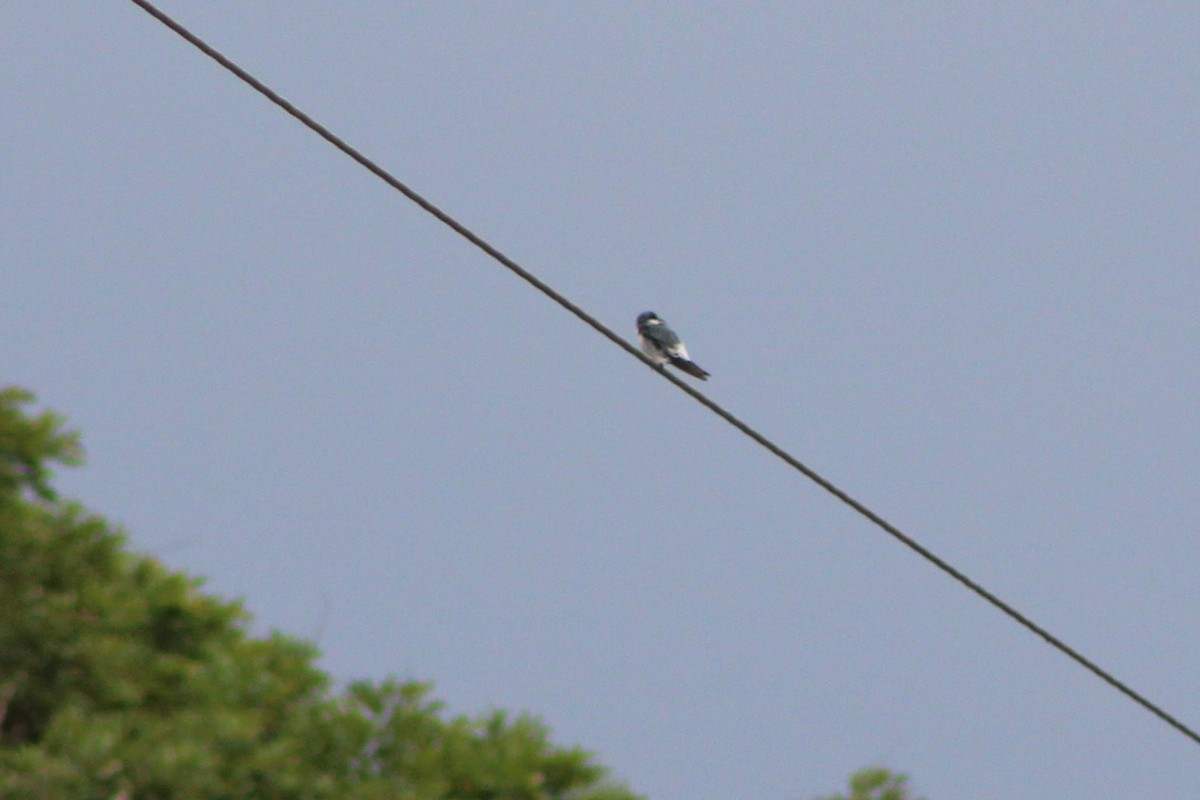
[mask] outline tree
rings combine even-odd
[[[633,800],[628,790],[604,781],[605,772],[584,750],[555,747],[538,719],[496,712],[476,718],[447,716],[428,684],[362,681],[336,693],[328,676],[315,666],[316,651],[307,644],[280,634],[257,638],[247,634],[248,615],[240,605],[203,594],[199,582],[125,549],[124,538],[103,519],[59,498],[52,486],[53,466],[80,462],[79,439],[51,412],[31,416],[23,410],[34,398],[20,389],[0,389],[0,798],[62,797],[113,800],[289,799],[430,800],[437,798],[536,800]]]
[[[895,773],[880,767],[872,767],[860,771],[850,776],[849,795],[835,794],[818,800],[920,800],[911,795],[907,785],[907,776]]]
[[[0,799],[75,798],[82,800],[566,800],[636,800],[629,790],[605,780],[605,772],[586,751],[552,745],[547,728],[535,717],[495,712],[476,717],[448,716],[425,682],[360,681],[334,692],[329,677],[315,666],[316,651],[308,644],[280,634],[254,638],[247,633],[248,615],[240,605],[203,594],[198,580],[170,571],[153,559],[128,552],[119,531],[75,503],[61,501],[51,484],[55,466],[81,462],[79,439],[55,413],[25,414],[34,397],[19,389],[0,389]],[[850,795],[834,795],[824,800],[911,800],[905,776],[870,768],[850,777]]]

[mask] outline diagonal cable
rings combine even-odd
[[[1194,742],[1200,745],[1200,734],[1146,698],[957,569],[697,390],[674,375],[666,372],[623,338],[388,172],[146,0],[130,0],[135,4],[365,168],[611,341],[661,374],[664,378],[842,502],[1056,649]]]

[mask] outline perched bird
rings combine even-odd
[[[651,310],[638,315],[637,326],[642,348],[646,355],[662,369],[665,364],[669,363],[681,370],[701,380],[707,380],[709,373],[690,360],[686,347],[676,334]]]

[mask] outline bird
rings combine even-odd
[[[652,311],[647,311],[637,316],[637,327],[643,352],[662,369],[669,363],[684,372],[701,380],[706,380],[711,375],[692,361],[684,344],[674,332]]]

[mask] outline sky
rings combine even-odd
[[[928,799],[1193,797],[1200,780],[1200,748],[973,595],[565,312],[125,0],[0,4],[0,382],[25,386],[82,432],[88,464],[58,476],[61,490],[124,528],[132,547],[203,579],[206,590],[247,604],[257,633],[279,630],[314,642],[335,679],[429,679],[452,712],[529,711],[653,800],[797,800],[835,791],[860,767],[878,763],[906,773]],[[658,311],[712,376],[700,389],[939,555],[1190,726],[1200,725],[1199,493],[1200,451],[1200,9],[1189,3],[597,3],[161,2],[165,11],[606,324],[633,340],[639,312]]]

